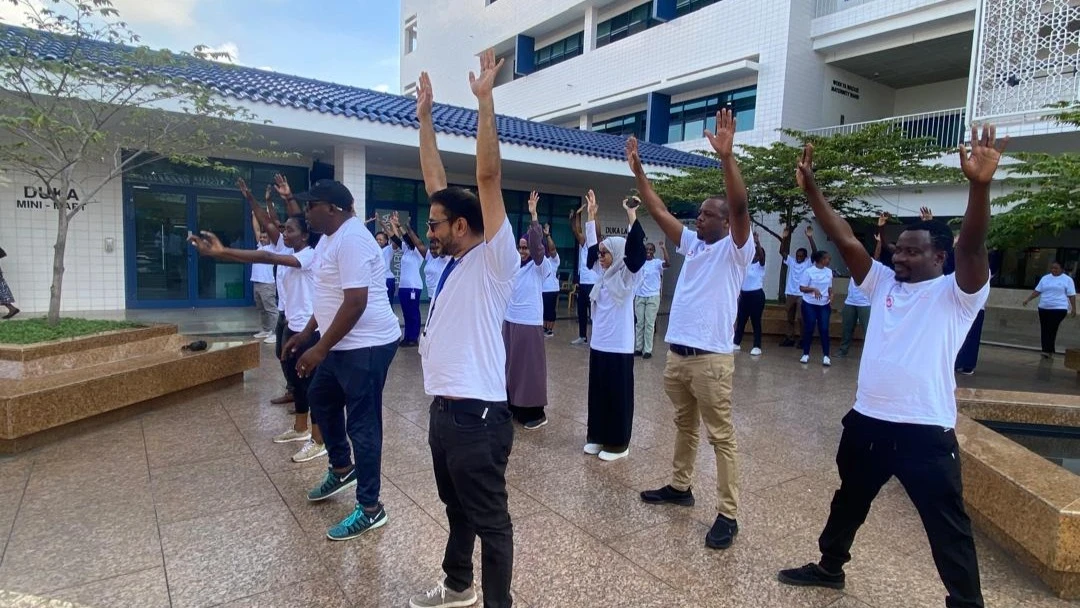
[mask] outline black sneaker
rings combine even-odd
[[[783,570],[778,573],[778,580],[782,583],[795,586],[808,586],[823,587],[841,590],[845,588],[845,575],[842,571],[837,574],[831,574],[822,569],[818,564],[811,563],[799,568]]]
[[[796,345],[795,341],[790,339],[785,338],[785,339],[780,342],[778,346],[785,347],[791,347]]]
[[[548,420],[545,415],[542,418],[536,419],[523,423],[523,428],[527,430],[536,430],[548,424]]]
[[[684,491],[679,491],[668,485],[656,490],[644,491],[640,493],[641,500],[646,503],[655,504],[669,503],[684,506],[692,506],[696,503],[691,489]]]
[[[731,519],[718,515],[713,525],[707,534],[705,540],[706,547],[713,549],[724,549],[729,548],[738,532],[738,526],[736,520]]]
[[[642,356],[643,359],[647,360],[652,358],[652,353],[644,353]]]
[[[634,356],[637,357],[638,357],[642,356],[643,352],[639,350],[635,350],[634,352]]]

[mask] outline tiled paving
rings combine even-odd
[[[426,406],[416,349],[401,350],[392,367],[385,402],[384,494],[391,523],[368,536],[340,544],[326,540],[324,531],[352,508],[346,495],[311,505],[304,494],[320,477],[325,458],[300,466],[287,460],[299,444],[275,445],[269,439],[290,424],[286,409],[267,402],[281,390],[280,371],[266,346],[264,363],[242,383],[181,405],[154,411],[0,462],[0,606],[74,606],[86,608],[243,606],[250,607],[404,607],[409,595],[437,581],[446,531],[426,444]],[[846,592],[785,588],[775,581],[775,570],[816,559],[816,540],[837,482],[833,461],[842,415],[852,404],[858,360],[838,358],[831,369],[797,364],[797,351],[769,344],[758,362],[739,354],[735,384],[742,487],[740,534],[732,548],[721,553],[704,548],[703,537],[714,517],[712,450],[700,452],[695,508],[645,506],[636,493],[667,483],[674,430],[671,407],[662,390],[663,355],[637,363],[635,434],[630,457],[610,464],[583,455],[588,350],[570,346],[571,323],[562,321],[548,347],[551,424],[536,432],[518,431],[508,473],[516,540],[515,605],[535,608],[646,607],[927,607],[943,605],[944,589],[938,581],[917,515],[899,486],[892,482],[881,494],[856,542]],[[1077,375],[1025,351],[985,348],[977,376],[961,379],[963,385],[1063,392],[1080,390]],[[988,607],[1023,608],[1070,606],[981,535],[977,540]]]

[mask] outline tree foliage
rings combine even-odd
[[[269,144],[258,146],[248,125],[257,119],[250,111],[228,104],[205,83],[183,78],[178,66],[202,59],[222,58],[198,46],[192,54],[153,50],[139,44],[139,39],[107,0],[2,0],[25,10],[30,29],[0,26],[0,166],[31,174],[50,197],[57,214],[57,235],[54,252],[49,319],[54,324],[59,318],[66,243],[70,221],[88,205],[93,204],[104,186],[124,173],[162,159],[194,166],[225,169],[209,156],[232,151],[266,156]],[[79,191],[80,202],[68,205],[65,195],[72,189]]]

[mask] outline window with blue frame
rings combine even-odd
[[[596,34],[596,47],[598,48],[643,31],[661,23],[652,19],[652,2],[647,2],[598,24]]]
[[[680,17],[693,12],[710,5],[718,2],[721,0],[677,0],[676,5],[676,16]]]
[[[702,138],[706,130],[714,130],[716,125],[715,115],[721,108],[728,107],[733,110],[736,120],[736,130],[740,132],[754,129],[756,101],[756,85],[670,105],[669,137],[666,143],[672,143]]]
[[[536,50],[534,54],[534,67],[536,71],[552,66],[582,54],[584,40],[582,31],[572,35]]]
[[[628,137],[632,135],[640,139],[645,139],[645,134],[647,111],[642,111],[614,118],[612,118],[602,122],[594,123],[592,127],[592,131],[603,133]]]

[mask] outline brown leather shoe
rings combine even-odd
[[[290,392],[285,392],[283,395],[272,399],[271,404],[279,405],[288,403],[292,403],[294,400],[293,394]]]

